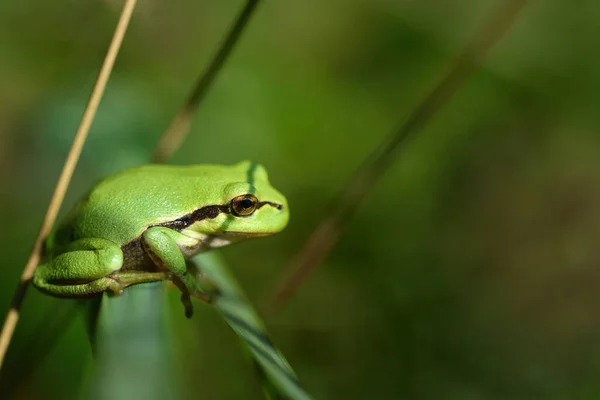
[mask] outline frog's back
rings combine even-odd
[[[75,208],[64,225],[59,230],[56,235],[57,242],[70,241],[87,237],[101,237],[122,245],[140,236],[147,227],[171,221],[191,212],[202,205],[202,193],[214,178],[216,169],[211,170],[211,166],[180,166],[146,165],[125,170],[110,176],[99,182]]]

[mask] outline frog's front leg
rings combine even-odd
[[[54,297],[76,298],[89,297],[107,291],[111,291],[117,294],[122,293],[124,285],[110,275],[116,272],[121,268],[123,261],[123,254],[119,246],[108,240],[97,238],[84,238],[74,242],[62,253],[56,256],[48,262],[38,266],[33,278],[33,284],[41,291]]]
[[[190,295],[206,302],[210,303],[218,292],[217,288],[212,283],[196,273],[196,270],[188,269],[184,254],[192,254],[196,252],[200,245],[199,240],[184,235],[174,230],[164,227],[151,227],[142,234],[142,247],[151,260],[162,270],[170,271],[173,275],[172,282],[182,291],[182,301],[186,308],[186,315],[191,316],[192,310],[192,306],[190,300]]]

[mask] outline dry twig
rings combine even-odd
[[[317,226],[288,266],[287,273],[281,281],[275,297],[268,305],[271,311],[282,307],[307,277],[326,256],[337,241],[345,224],[352,216],[363,199],[367,196],[383,173],[395,159],[403,145],[413,136],[418,133],[439,109],[444,105],[481,63],[488,50],[502,37],[525,4],[526,0],[512,0],[502,4],[481,31],[477,32],[460,54],[450,65],[448,71],[434,88],[398,129],[391,133],[364,163],[332,202],[325,217]]]
[[[159,140],[155,148],[152,161],[158,163],[162,163],[168,160],[180,146],[185,138],[189,130],[193,116],[214,82],[218,73],[221,69],[233,49],[260,0],[248,0],[247,4],[241,12],[220,48],[207,69],[198,80],[192,92],[187,100],[181,108]]]
[[[135,6],[137,0],[126,0],[107,53],[99,73],[71,147],[48,208],[32,251],[22,273],[20,282],[16,290],[0,334],[0,369],[19,318],[20,308],[32,277],[40,260],[43,243],[53,226],[81,152],[114,64]]]

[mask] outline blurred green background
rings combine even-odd
[[[307,389],[318,399],[600,399],[600,111],[600,4],[590,0],[573,3],[551,0],[528,5],[508,34],[491,52],[484,65],[405,150],[352,220],[334,251],[282,311],[265,320],[273,339],[290,361]],[[292,222],[283,234],[227,248],[223,253],[253,301],[261,308],[271,298],[288,260],[322,216],[326,204],[375,145],[418,104],[455,54],[501,2],[476,0],[416,1],[311,0],[264,2],[195,119],[191,134],[172,163],[233,163],[243,159],[259,160],[270,172],[272,183],[288,196],[292,210]],[[4,314],[29,252],[120,11],[121,1],[44,1],[0,2],[0,127],[1,229],[0,308]],[[155,141],[168,124],[243,3],[239,1],[146,1],[139,4],[64,205],[68,209],[98,178],[122,168],[147,162]],[[30,290],[0,380],[0,398],[75,398],[91,357],[82,317],[58,327],[61,334],[53,341],[52,321],[62,320],[64,303]],[[251,367],[230,330],[214,311],[198,304],[194,320],[186,321],[174,290],[172,311],[180,359],[177,368],[185,398],[228,399],[262,398]]]

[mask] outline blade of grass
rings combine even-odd
[[[506,32],[525,4],[527,0],[514,0],[503,3],[491,18],[464,48],[457,59],[450,64],[448,71],[439,82],[402,124],[394,131],[380,145],[366,160],[331,203],[325,215],[327,215],[316,227],[305,242],[301,249],[288,265],[274,297],[268,304],[269,311],[273,312],[281,308],[296,291],[309,274],[319,265],[336,243],[344,227],[353,215],[363,199],[368,195],[381,176],[394,160],[405,143],[422,129],[435,114],[464,83],[480,64],[488,51]]]
[[[85,388],[84,396],[100,400],[138,397],[148,399],[177,398],[177,382],[170,366],[173,362],[173,338],[164,282],[137,285],[129,288],[124,295],[118,297],[106,295],[102,297],[98,313],[93,316],[92,341],[96,356],[89,386]],[[259,375],[266,397],[272,399],[311,400],[310,396],[305,392],[288,362],[267,336],[264,325],[243,293],[238,283],[230,273],[219,252],[213,251],[195,256],[194,261],[201,266],[202,272],[220,288],[221,295],[213,304],[241,340],[259,370]]]
[[[297,400],[307,400],[312,398],[304,390],[291,367],[283,355],[274,345],[268,337],[263,323],[251,304],[246,298],[241,288],[226,266],[224,261],[218,252],[213,251],[206,253],[202,253],[194,258],[203,273],[219,287],[220,295],[213,304],[241,340],[254,359],[261,372],[260,376],[268,381],[262,383],[265,394],[271,398],[281,398],[276,395],[284,396],[282,398]]]
[[[43,242],[51,230],[55,221],[88,133],[105,88],[135,6],[137,0],[126,0],[108,50],[87,104],[67,158],[57,184],[30,256],[23,270],[19,284],[16,289],[0,335],[0,370],[3,363],[4,358],[20,316],[20,308],[34,272],[40,260]]]
[[[178,387],[173,367],[174,355],[169,304],[166,300],[166,285],[161,282],[133,286],[127,289],[123,295],[118,297],[106,295],[102,297],[97,315],[93,316],[94,326],[92,333],[92,343],[96,357],[93,366],[90,384],[85,389],[83,398],[102,399],[123,399],[142,398],[147,400],[172,399],[178,398]]]
[[[234,48],[258,4],[260,0],[249,0],[239,15],[220,48],[207,69],[198,80],[188,99],[181,108],[159,140],[155,148],[152,161],[158,163],[162,163],[168,160],[176,151],[180,147],[188,132],[194,114],[210,89],[222,67]]]

